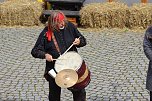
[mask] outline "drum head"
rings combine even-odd
[[[56,60],[55,65],[55,69],[58,73],[59,72],[62,70],[67,69],[71,69],[77,71],[81,66],[83,61],[81,57],[77,52],[71,51],[69,52],[65,53],[67,54],[62,55]]]

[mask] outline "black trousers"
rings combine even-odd
[[[55,82],[55,79],[50,77],[49,80],[49,101],[60,101],[61,89]],[[72,92],[73,96],[73,101],[86,101],[86,93],[85,89],[78,90],[68,89],[68,90]]]
[[[150,101],[152,101],[152,91],[150,91]]]

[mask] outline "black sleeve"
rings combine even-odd
[[[79,32],[77,28],[74,24],[70,23],[72,28],[74,32],[74,36],[77,38],[81,37],[80,38],[80,44],[75,47],[82,47],[86,45],[87,43],[85,37]]]
[[[146,36],[147,35],[145,35],[143,43],[143,46],[144,52],[147,58],[152,61],[152,44],[148,39]]]
[[[45,57],[45,43],[46,39],[45,38],[46,28],[44,28],[42,32],[40,34],[31,52],[32,56],[36,58],[44,59]]]

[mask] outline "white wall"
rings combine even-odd
[[[0,0],[0,4],[2,2],[4,2],[4,0]]]
[[[142,1],[140,0],[117,0],[124,3],[125,3],[129,6],[130,6],[134,3],[140,3]],[[102,2],[107,2],[109,0],[85,0],[84,5],[89,3]],[[149,3],[152,3],[152,0],[148,0]]]
[[[103,2],[107,2],[107,0],[85,0],[84,5],[90,3],[96,3]]]
[[[140,0],[120,0],[120,1],[125,3],[129,5],[127,6],[130,6],[134,3],[140,3],[142,1]],[[152,3],[152,0],[148,0],[148,3]]]

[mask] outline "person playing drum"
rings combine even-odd
[[[45,59],[46,59],[46,64],[44,76],[45,78],[49,83],[49,101],[60,101],[61,89],[55,82],[55,79],[48,74],[48,71],[55,68],[54,67],[55,61],[52,59],[56,59],[61,55],[73,44],[73,46],[68,50],[77,52],[77,48],[82,47],[86,45],[86,40],[84,36],[79,32],[75,25],[68,21],[64,14],[61,11],[57,10],[53,10],[50,12],[50,16],[48,18],[48,24],[43,30],[40,34],[31,52],[32,56],[36,58]],[[72,92],[74,101],[86,101],[86,92],[84,87],[83,89],[77,89],[79,90],[72,89],[68,89]]]

